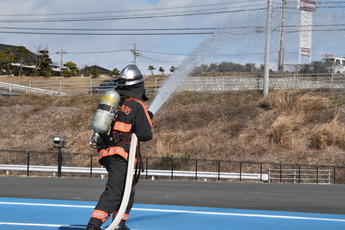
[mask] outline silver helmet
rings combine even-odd
[[[119,87],[136,85],[137,84],[144,81],[144,79],[140,71],[136,65],[132,64],[131,64],[127,66],[120,72],[118,79],[118,85]]]

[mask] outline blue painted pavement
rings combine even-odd
[[[235,209],[196,207],[140,204],[135,204],[133,208],[127,226],[133,230],[243,230],[253,229],[258,230],[290,230],[294,229],[313,230],[345,229],[345,215],[307,213],[293,212],[268,211]],[[69,200],[28,199],[18,198],[0,198],[0,230],[71,230],[84,229],[96,202]],[[106,227],[111,223],[109,221],[103,225]]]

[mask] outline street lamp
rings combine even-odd
[[[61,148],[64,148],[64,138],[62,138],[58,136],[54,136],[53,139],[53,148],[59,149],[58,150],[58,177],[61,177],[62,158]]]

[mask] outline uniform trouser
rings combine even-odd
[[[105,189],[101,195],[97,204],[93,211],[92,215],[88,224],[88,226],[96,227],[100,227],[109,217],[112,213],[117,212],[119,208],[121,203],[124,191],[126,179],[128,162],[125,159],[118,155],[112,155],[101,158],[101,162],[108,172],[108,179],[106,184]],[[128,205],[125,213],[129,214],[134,202],[134,193],[135,195],[134,182],[133,185]]]

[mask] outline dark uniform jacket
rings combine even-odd
[[[119,112],[116,120],[113,126],[111,131],[112,135],[111,141],[109,141],[107,148],[100,149],[98,152],[99,154],[99,161],[103,157],[117,154],[121,155],[124,159],[128,160],[128,157],[132,133],[135,133],[139,141],[147,141],[151,140],[153,136],[152,129],[152,122],[147,108],[140,99],[143,99],[145,91],[144,92],[143,84],[137,84],[139,85],[130,90],[116,89],[124,99]]]

